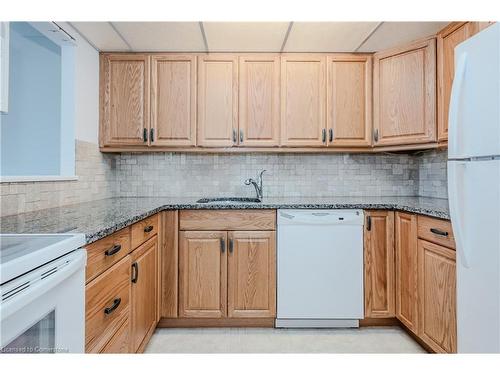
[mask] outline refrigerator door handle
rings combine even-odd
[[[464,175],[466,166],[466,162],[453,161],[448,164],[448,180],[449,202],[450,215],[452,223],[454,237],[455,237],[457,252],[462,265],[466,268],[469,268],[469,262],[466,251],[467,252],[464,241],[464,226],[462,222],[463,212],[463,207],[460,206],[464,201],[464,194],[459,194],[459,188],[464,189]]]
[[[465,74],[466,60],[467,55],[464,53],[459,56],[455,73],[450,97],[449,114],[448,122],[449,126],[449,153],[454,156],[455,156],[458,150],[459,119],[460,103],[459,103],[462,92],[463,83]]]

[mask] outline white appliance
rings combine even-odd
[[[452,89],[449,116],[448,169],[448,183],[450,214],[457,247],[457,334],[459,353],[478,352],[500,353],[500,24],[495,24],[457,46],[455,50],[455,75]]]
[[[277,254],[277,327],[359,327],[359,319],[364,318],[363,289],[363,227],[364,219],[362,210],[314,210],[306,209],[291,210],[283,209],[278,211]]]
[[[85,249],[77,249],[85,244],[85,237],[81,234],[31,235],[7,235],[1,234],[0,239],[1,262],[0,267],[0,292],[1,296],[0,313],[0,353],[84,353],[85,274],[86,254]]]

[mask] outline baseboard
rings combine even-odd
[[[251,327],[274,328],[275,318],[161,318],[157,326],[159,328],[189,328],[210,327],[214,328],[219,327]]]
[[[360,327],[379,326],[400,326],[400,323],[398,319],[394,317],[390,318],[366,318],[362,319],[358,322]]]

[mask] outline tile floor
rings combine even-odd
[[[359,329],[280,329],[258,328],[195,328],[187,329],[181,328],[169,329],[161,328],[156,330],[146,348],[146,353],[425,353],[424,349],[417,344],[401,327],[364,327]]]

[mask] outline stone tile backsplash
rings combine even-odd
[[[79,180],[73,181],[26,182],[16,183],[0,183],[0,216],[3,216],[49,208],[116,196],[116,172],[114,155],[100,153],[98,145],[91,143],[77,140],[75,145],[76,155],[76,174]]]
[[[434,151],[428,151],[419,156],[419,184],[418,195],[421,196],[437,198],[448,198],[447,187],[447,150]]]
[[[410,196],[419,194],[418,177],[419,167],[417,158],[407,155],[355,154],[241,154],[237,155],[219,154],[188,154],[156,153],[154,154],[122,154],[117,156],[117,191],[119,196],[189,196],[193,197],[212,196],[253,196],[255,192],[252,186],[244,186],[243,181],[250,177],[255,177],[260,170],[266,169],[264,176],[264,196],[273,197],[292,197],[305,196],[309,197],[382,195]]]
[[[429,151],[419,155],[401,154],[394,155],[376,154],[189,154],[163,153],[133,154],[101,154],[96,144],[76,141],[76,165],[77,181],[10,183],[0,183],[1,216],[117,196],[179,196],[192,197],[215,196],[253,196],[255,192],[252,186],[245,186],[243,182],[250,177],[255,177],[260,170],[266,169],[264,176],[264,196],[270,197],[389,196],[422,196],[447,199],[446,168],[446,151]]]

